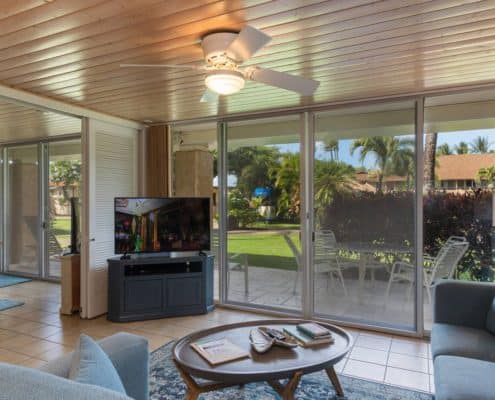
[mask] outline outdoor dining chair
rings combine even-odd
[[[425,254],[423,258],[423,284],[426,289],[429,303],[431,303],[431,288],[436,280],[444,278],[451,279],[453,276],[458,263],[464,255],[469,247],[469,243],[465,237],[457,236],[450,236],[434,258]],[[415,267],[411,264],[402,261],[398,261],[393,264],[391,271],[389,280],[386,291],[387,298],[389,297],[391,286],[394,282],[404,282],[409,283],[408,296],[409,298],[415,281]]]
[[[328,279],[327,284],[328,289],[328,282],[332,282],[335,276],[341,284],[343,289],[344,295],[347,295],[347,291],[344,280],[341,267],[339,263],[337,245],[333,231],[318,231],[315,236],[314,255],[313,261],[315,274],[326,274]],[[293,292],[295,293],[302,266],[302,256],[300,251],[288,233],[283,235],[285,240],[292,252],[295,258],[297,266],[297,272],[294,284]]]
[[[228,267],[227,270],[227,277],[229,287],[230,285],[231,270],[242,270],[244,273],[244,285],[245,293],[248,294],[249,290],[248,260],[248,255],[243,253],[228,253],[227,256]],[[211,237],[211,245],[212,251],[215,255],[218,263],[219,257],[219,238],[218,231],[213,231]]]

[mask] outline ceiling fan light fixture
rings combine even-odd
[[[243,74],[237,71],[231,70],[216,70],[210,72],[205,79],[205,83],[208,88],[214,92],[223,95],[229,95],[235,93],[239,91],[243,88],[245,84],[245,80]]]

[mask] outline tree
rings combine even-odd
[[[55,161],[50,163],[50,178],[51,182],[61,184],[64,198],[66,202],[70,197],[69,188],[71,185],[78,184],[81,180],[81,161],[77,160],[66,161],[65,159],[60,161]]]
[[[455,146],[455,150],[458,155],[467,154],[469,153],[469,147],[467,143],[462,141],[457,145]]]
[[[355,180],[355,170],[352,166],[342,162],[330,161],[315,160],[315,172],[314,176],[315,200],[318,208],[330,205],[336,193],[343,193],[352,191]]]
[[[424,168],[423,172],[424,180],[424,185],[426,192],[435,186],[435,176],[436,154],[437,140],[438,136],[436,132],[434,133],[429,133],[425,134],[425,140],[424,163]]]
[[[377,187],[377,191],[382,192],[383,183],[383,179],[385,175],[398,172],[401,168],[405,166],[406,160],[411,160],[413,153],[412,147],[415,141],[408,138],[398,138],[390,136],[377,136],[357,139],[352,143],[350,151],[352,155],[356,149],[360,149],[360,161],[363,162],[368,155],[372,154],[375,158],[375,164],[378,169],[377,174],[378,180]]]
[[[239,189],[231,189],[228,194],[227,205],[228,214],[229,220],[229,228],[233,229],[237,229],[241,226],[246,227],[252,223],[259,219],[259,217],[256,209],[250,207],[249,200],[245,197],[243,195]]]
[[[287,153],[282,155],[281,161],[279,167],[273,168],[271,172],[275,179],[275,186],[279,192],[279,195],[277,201],[277,215],[288,215],[289,217],[296,218],[299,216],[300,208],[300,153]]]
[[[443,144],[437,147],[437,152],[435,153],[439,156],[452,155],[453,153],[453,152],[448,143],[443,143]]]
[[[478,136],[471,142],[470,147],[472,153],[484,154],[490,152],[490,143],[487,137]]]
[[[325,151],[330,153],[330,156],[331,160],[338,161],[339,159],[339,143],[337,139],[327,139],[325,140],[324,141],[324,149]]]
[[[477,179],[480,183],[483,182],[487,182],[488,185],[492,185],[495,181],[495,165],[494,166],[482,168],[478,171],[477,175]]]

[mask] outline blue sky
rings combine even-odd
[[[482,130],[459,131],[445,132],[440,132],[438,135],[437,145],[439,146],[446,143],[452,148],[463,141],[469,144],[478,136],[487,137],[493,150],[495,150],[495,129],[486,129]],[[359,167],[363,165],[359,160],[359,151],[356,151],[351,157],[350,152],[350,147],[354,139],[349,140],[339,140],[339,153],[340,161],[353,165],[355,167]],[[298,143],[291,143],[289,144],[284,144],[273,146],[279,148],[281,152],[297,152],[301,149]],[[323,150],[323,144],[321,141],[317,141],[315,151],[317,159],[325,160],[330,158],[329,154]],[[365,159],[364,166],[367,168],[374,168],[374,158],[370,156]]]

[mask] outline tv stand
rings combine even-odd
[[[187,257],[158,257],[154,256],[130,258],[116,257],[108,260],[108,320],[119,322],[142,320],[185,315],[204,314],[214,308],[213,297],[214,256],[210,255],[198,255]]]

